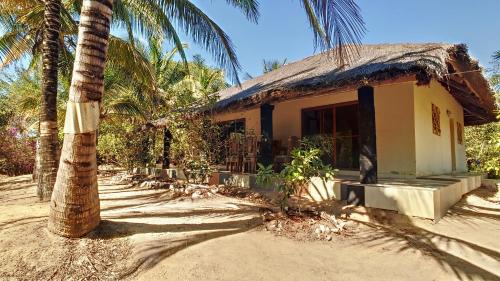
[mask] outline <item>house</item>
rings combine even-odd
[[[495,104],[491,89],[477,62],[470,58],[465,45],[427,43],[423,44],[393,44],[363,45],[359,47],[359,54],[347,64],[339,65],[329,53],[323,53],[288,64],[278,69],[218,93],[220,98],[214,109],[213,118],[216,122],[234,123],[238,127],[253,131],[262,136],[260,162],[272,163],[272,142],[286,143],[291,136],[302,137],[318,135],[333,137],[333,164],[342,175],[360,176],[358,184],[364,186],[363,197],[368,201],[368,185],[381,186],[382,182],[406,180],[405,185],[423,178],[452,177],[449,182],[468,181],[474,186],[462,187],[444,206],[456,202],[464,193],[481,183],[468,179],[463,132],[465,126],[481,124],[495,121]],[[433,218],[439,216],[436,210],[443,211],[433,203],[427,207]],[[433,198],[429,200],[445,200]]]

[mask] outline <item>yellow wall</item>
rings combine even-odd
[[[451,152],[450,118],[454,119],[455,132],[453,138],[455,144],[456,166],[458,172],[464,172],[467,170],[464,144],[458,144],[457,140],[456,127],[457,121],[464,125],[463,114],[463,108],[450,94],[444,87],[437,82],[433,80],[429,85],[423,86],[414,85],[415,120],[416,164],[416,172],[417,176],[430,175],[449,173],[452,171]],[[439,107],[441,112],[440,116],[441,134],[440,136],[433,134],[432,125],[432,103]],[[446,112],[450,111],[450,117]]]
[[[375,86],[375,100],[378,172],[381,177],[411,177],[447,173],[451,172],[451,151],[449,119],[445,111],[449,110],[456,126],[457,121],[463,125],[463,111],[461,105],[438,83],[433,80],[429,86],[417,86],[414,81]],[[301,109],[346,102],[357,101],[357,91],[345,91],[275,103],[275,108],[273,112],[273,137],[285,144],[290,136],[301,137]],[[260,135],[260,107],[242,111],[218,114],[213,117],[218,122],[245,118],[246,128],[255,130],[256,134]],[[432,133],[432,121],[431,106],[432,102],[441,109],[441,136],[437,136]],[[465,147],[457,142],[456,131],[455,127],[455,147],[457,171],[466,171]]]
[[[413,111],[414,102],[413,93],[413,82],[405,82],[403,83],[391,84],[375,87],[374,97],[375,99],[375,110],[377,153],[377,161],[379,177],[414,177],[416,168],[414,116]]]
[[[274,104],[275,108],[273,112],[273,138],[276,139],[281,140],[283,144],[286,144],[290,136],[294,136],[301,137],[301,110],[305,108],[317,107],[320,106],[353,101],[357,100],[357,91],[349,91],[347,92],[341,92],[312,97],[304,98],[282,102]]]
[[[216,122],[220,122],[233,120],[240,119],[245,119],[245,130],[254,130],[257,136],[261,134],[260,121],[260,108],[254,108],[252,109],[248,109],[244,111],[217,114],[213,117]]]

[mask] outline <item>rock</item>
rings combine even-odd
[[[331,241],[332,240],[332,236],[331,235],[327,235],[325,239],[328,241]]]
[[[346,223],[341,221],[341,222],[338,223],[338,227],[340,230],[344,229],[344,228],[346,224]]]
[[[316,228],[315,231],[315,232],[318,236],[322,233],[320,228]]]
[[[328,227],[325,227],[325,229],[324,233],[329,234],[331,231],[332,230]]]
[[[326,229],[325,225],[321,224],[320,223],[319,228],[322,234],[323,233],[327,230]]]
[[[193,198],[191,199],[199,199],[203,197],[203,195],[201,191],[198,190],[194,192],[191,197]]]

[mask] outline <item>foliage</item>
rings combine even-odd
[[[284,61],[278,60],[263,60],[263,72],[264,74],[280,68],[285,65],[286,65],[287,61],[287,59],[282,60]]]
[[[500,122],[495,122],[478,126],[474,126],[466,127],[464,131],[465,139],[467,162],[469,170],[477,172],[486,173],[491,178],[500,178]],[[500,101],[500,94],[499,90],[500,84],[500,74],[495,73],[490,77],[490,82],[493,88],[497,91],[495,95],[497,107]],[[500,120],[500,113],[499,111],[497,119]]]
[[[99,163],[111,164],[130,169],[139,166],[145,166],[150,163],[144,163],[144,155],[140,155],[143,151],[143,135],[137,133],[138,126],[132,123],[122,122],[108,122],[111,120],[107,120],[101,124],[98,137],[97,154]]]
[[[256,183],[264,187],[271,187],[278,183],[279,179],[277,172],[276,174],[275,172],[272,164],[265,166],[261,163],[257,163],[258,168],[257,169],[256,179]]]
[[[0,174],[6,174],[10,176],[20,175],[30,173],[33,171],[35,155],[35,143],[34,139],[22,135],[14,128],[10,128],[8,129],[0,129]]]
[[[500,178],[500,122],[495,122],[479,126],[466,127],[465,130],[466,153],[468,161],[469,170],[479,172],[487,173],[490,178]]]
[[[8,100],[6,95],[0,94],[0,130],[2,130],[9,124],[9,120],[10,120],[14,113],[12,109],[8,106]]]
[[[291,151],[291,162],[286,164],[283,170],[279,173],[274,173],[272,170],[272,166],[263,166],[259,162],[257,176],[257,181],[265,185],[275,185],[282,195],[281,202],[281,207],[284,208],[288,205],[288,199],[294,194],[300,194],[307,186],[311,179],[315,177],[320,177],[326,179],[333,179],[334,173],[333,168],[329,165],[324,164],[321,158],[324,154],[323,150],[306,139],[301,141],[300,146]]]
[[[494,60],[500,62],[500,51],[496,51],[494,55],[493,56]]]
[[[184,172],[186,173],[186,177],[190,180],[196,183],[205,183],[208,179],[208,177],[212,170],[208,161],[207,158],[202,155],[196,158],[188,158],[184,163]]]

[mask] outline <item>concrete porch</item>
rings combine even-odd
[[[326,180],[319,178],[314,178],[309,184],[307,189],[301,195],[315,202],[319,202],[332,199],[337,200],[345,200],[350,204],[361,205],[366,207],[397,211],[400,214],[438,220],[444,216],[449,208],[461,199],[463,195],[481,186],[483,175],[463,173],[461,174],[432,176],[428,177],[409,179],[403,179],[383,178],[379,179],[377,184],[360,184],[358,177],[342,175],[332,180]],[[217,172],[212,175],[210,184],[222,184],[248,188],[263,188],[256,184],[256,174],[238,174],[227,172]]]

